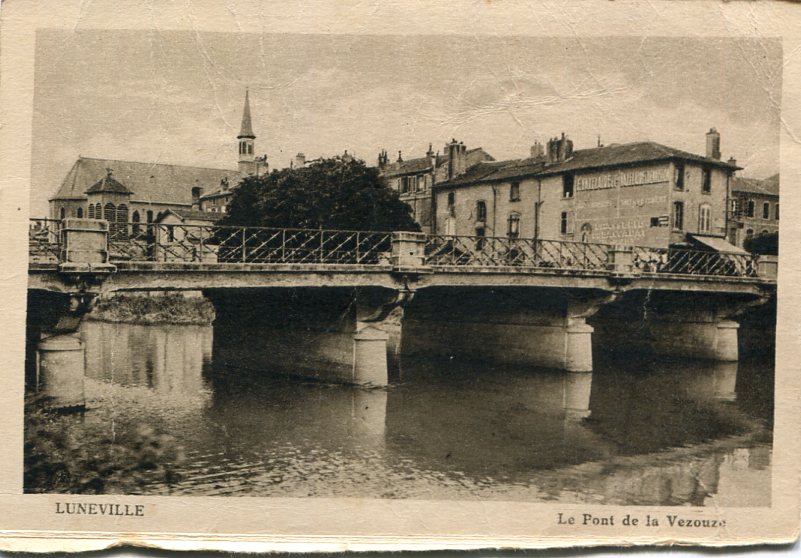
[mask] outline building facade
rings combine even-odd
[[[425,157],[404,160],[400,151],[396,162],[390,163],[386,150],[380,152],[378,158],[378,168],[381,175],[386,181],[388,186],[399,193],[400,199],[411,207],[413,217],[421,227],[422,231],[428,233],[434,232],[434,186],[457,176],[466,169],[481,162],[493,161],[493,157],[481,148],[467,149],[464,144],[455,140],[445,145],[444,155],[434,152],[431,143]]]
[[[707,135],[707,152],[703,157],[652,142],[612,145],[574,151],[572,141],[565,137],[550,139],[547,150],[536,144],[529,159],[480,163],[465,170],[461,175],[435,186],[435,229],[439,234],[548,239],[657,247],[683,244],[720,247],[727,231],[729,181],[738,167],[732,162],[720,161],[720,135],[713,128]]]
[[[755,236],[779,232],[779,194],[780,182],[779,175],[777,174],[764,180],[736,177],[731,181],[729,236],[729,242],[743,248],[747,239]]]
[[[146,223],[155,222],[159,215],[168,210],[184,211],[193,210],[225,213],[238,182],[246,176],[263,174],[268,170],[266,158],[254,156],[255,136],[252,131],[249,96],[246,92],[241,131],[238,137],[238,168],[234,170],[108,159],[79,157],[68,173],[54,196],[49,200],[51,218],[80,217],[105,219],[110,222],[112,230],[121,229],[121,222]]]

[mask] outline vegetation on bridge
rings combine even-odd
[[[229,225],[285,228],[394,231],[419,231],[419,226],[412,217],[410,207],[399,199],[398,193],[387,187],[376,169],[357,159],[336,157],[316,161],[302,168],[275,170],[266,176],[245,178],[236,190],[231,202],[228,215],[220,224]]]
[[[214,321],[215,313],[212,303],[206,299],[201,297],[188,298],[180,294],[166,294],[157,296],[137,295],[118,295],[108,299],[101,299],[86,318],[101,321],[119,323],[144,324],[150,325],[159,324],[209,325]]]

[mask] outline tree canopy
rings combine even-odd
[[[762,234],[745,239],[744,248],[748,251],[756,254],[771,255],[778,255],[778,251],[779,237],[778,232]]]
[[[245,178],[238,186],[232,198],[227,217],[220,222],[226,225],[321,229],[359,230],[395,230],[420,231],[419,226],[411,216],[411,208],[399,199],[397,192],[387,187],[376,169],[357,159],[337,157],[316,161],[302,168],[275,170],[265,176]]]

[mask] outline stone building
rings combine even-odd
[[[743,247],[746,240],[751,237],[765,234],[779,232],[779,175],[777,174],[765,179],[754,179],[735,177],[731,180],[729,236],[729,242],[738,246]]]
[[[481,148],[467,149],[464,144],[454,139],[445,146],[444,156],[434,152],[431,143],[425,157],[404,160],[399,150],[396,162],[390,163],[387,152],[383,149],[378,157],[378,169],[387,182],[388,186],[398,192],[402,201],[411,206],[413,218],[420,224],[422,232],[434,232],[433,193],[434,185],[448,180],[461,174],[468,168],[481,162],[494,161],[493,157]]]
[[[112,230],[121,230],[122,222],[143,223],[153,222],[165,210],[199,210],[211,212],[225,212],[234,190],[242,178],[249,175],[263,174],[267,169],[266,156],[257,158],[254,154],[255,135],[252,130],[249,97],[246,92],[241,131],[238,137],[238,168],[234,170],[99,158],[79,157],[67,174],[55,195],[50,200],[50,217],[57,219],[68,217],[83,217],[105,219],[111,223]]]
[[[685,244],[711,249],[729,249],[726,242],[729,181],[738,166],[720,160],[720,135],[713,128],[707,135],[706,155],[701,156],[652,142],[616,144],[574,151],[572,141],[563,135],[547,142],[547,146],[535,144],[529,159],[483,162],[468,168],[460,175],[434,186],[435,230],[440,234],[532,238],[662,247]]]

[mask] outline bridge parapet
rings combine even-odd
[[[413,232],[358,231],[225,226],[212,224],[116,223],[111,228],[106,221],[90,219],[67,219],[63,221],[34,218],[29,232],[30,264],[56,264],[65,271],[112,270],[114,264],[211,264],[222,267],[230,264],[232,270],[245,264],[263,264],[331,266],[354,265],[367,269],[391,267],[393,272],[406,274],[427,274],[460,269],[469,272],[501,271],[536,275],[591,273],[612,278],[650,275],[695,277],[701,280],[715,279],[775,282],[777,262],[769,256],[667,248],[655,248],[543,239],[425,234]]]

